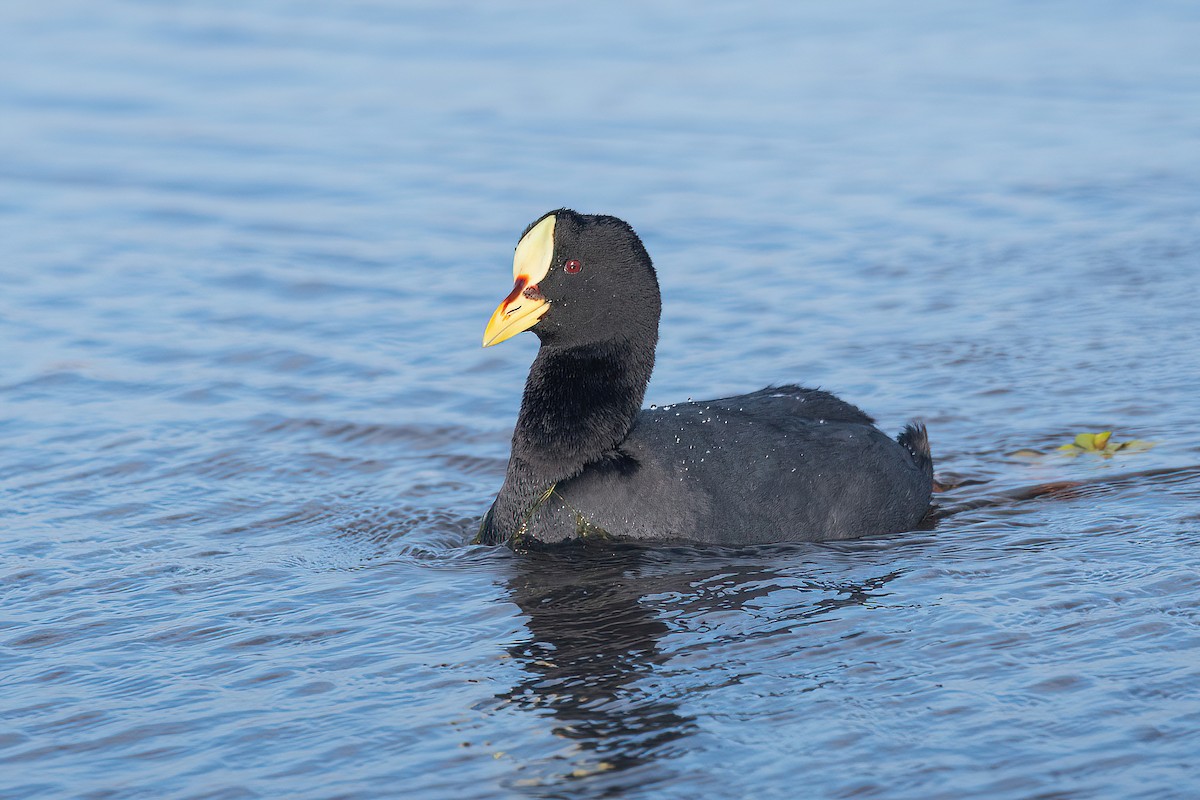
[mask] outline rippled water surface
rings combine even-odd
[[[1200,16],[1194,3],[882,4],[511,3],[49,2],[0,4],[0,797],[11,798],[636,797],[1190,798],[1200,794]],[[891,431],[913,416],[927,420],[945,491],[932,529],[847,543],[736,550],[584,550],[521,555],[467,544],[501,480],[533,336],[480,350],[482,325],[508,288],[512,248],[525,223],[559,205],[628,218],[656,258],[665,297],[662,345],[647,404],[744,392],[775,381],[824,386],[861,405]],[[1012,456],[1101,430],[1158,444],[1113,458]]]

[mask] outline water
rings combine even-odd
[[[723,7],[689,4],[87,3],[5,3],[0,11],[0,587],[0,796],[15,798],[637,797],[1187,798],[1200,790],[1200,134],[1200,15],[1191,3],[1054,3],[962,8],[961,4]],[[666,300],[658,367],[646,404],[713,397],[793,380],[836,390],[895,430],[910,416],[927,420],[945,492],[934,529],[847,543],[738,550],[574,551],[527,556],[465,544],[500,483],[533,337],[481,351],[481,328],[508,286],[512,244],[530,219],[561,205],[630,219],[656,259]],[[1142,454],[1031,459],[1008,455],[1101,429],[1158,443]],[[1028,488],[1056,480],[1081,484],[1030,501]]]

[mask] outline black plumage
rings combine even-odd
[[[489,322],[484,344],[491,344],[529,328],[542,342],[529,372],[505,481],[480,527],[479,542],[555,542],[588,537],[737,544],[779,541],[840,539],[913,529],[928,510],[932,486],[932,461],[923,425],[910,424],[895,440],[883,434],[861,410],[821,390],[784,385],[734,397],[641,410],[641,405],[653,366],[661,306],[659,288],[651,260],[631,226],[615,217],[583,215],[562,208],[539,219],[522,235],[514,270],[517,285]]]

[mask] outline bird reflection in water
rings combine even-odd
[[[497,699],[521,710],[552,716],[554,735],[576,744],[567,764],[526,764],[509,784],[534,796],[558,796],[568,781],[572,796],[617,796],[632,788],[677,778],[669,762],[690,749],[684,740],[701,730],[696,718],[680,710],[680,698],[687,692],[705,691],[695,680],[680,682],[662,673],[675,647],[665,648],[662,641],[669,633],[687,640],[689,622],[710,613],[743,610],[747,605],[772,607],[769,595],[782,589],[803,589],[806,601],[798,608],[792,598],[764,631],[760,619],[733,635],[738,640],[779,634],[781,626],[802,625],[806,618],[830,613],[843,606],[866,604],[895,573],[853,584],[813,582],[761,564],[729,563],[728,557],[696,557],[695,551],[646,550],[639,548],[601,549],[593,544],[523,553],[508,581],[512,599],[526,615],[530,637],[508,648],[511,655],[528,675]],[[715,684],[727,684],[731,676],[721,673]],[[797,633],[796,650],[804,646]],[[663,680],[646,680],[658,673]]]
[[[529,676],[500,697],[522,709],[551,714],[555,719],[554,735],[576,742],[580,753],[568,769],[545,778],[599,776],[616,791],[632,769],[670,756],[672,744],[695,730],[693,719],[678,713],[678,703],[638,683],[668,660],[659,643],[671,628],[641,599],[646,589],[636,574],[641,553],[632,549],[599,554],[589,545],[522,554],[510,579],[511,597],[527,616],[530,638],[509,648],[510,653],[525,669]]]

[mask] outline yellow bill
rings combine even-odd
[[[541,295],[537,285],[549,272],[553,256],[555,216],[549,215],[529,230],[517,245],[513,264],[514,287],[493,313],[483,335],[483,346],[487,347],[504,341],[536,324],[549,311],[549,302]]]

